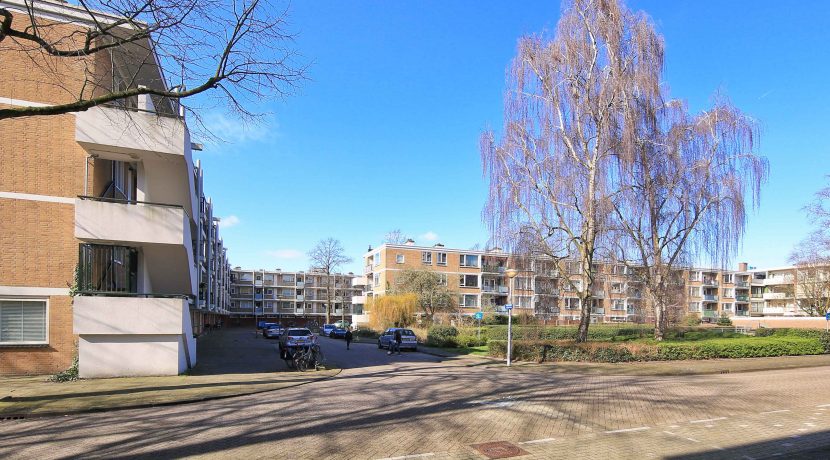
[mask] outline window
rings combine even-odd
[[[432,253],[428,251],[423,251],[421,254],[421,259],[423,264],[430,265],[432,264]]]
[[[273,293],[273,289],[266,289],[266,295],[272,295]]]
[[[722,310],[727,310],[731,311],[732,309],[733,304],[731,303],[723,303],[722,305],[721,303]]]
[[[79,244],[78,291],[109,292],[137,293],[138,254],[136,249],[132,247],[91,244]]]
[[[612,304],[612,310],[625,310],[625,301],[621,299],[615,299]]]
[[[460,267],[479,267],[479,255],[460,254]]]
[[[700,288],[698,287],[690,287],[689,294],[690,296],[695,297],[699,297],[700,295]]]
[[[447,274],[442,273],[438,273],[440,274],[437,274],[439,279],[439,282],[438,282],[440,285],[447,286]]]
[[[285,283],[294,283],[294,276],[292,275],[285,274],[283,275],[282,276],[282,282]]]
[[[373,286],[376,287],[379,285],[379,275],[380,274],[376,273],[374,274],[373,275]]]
[[[726,297],[730,298],[734,298],[734,289],[730,288],[723,290],[723,296]]]
[[[521,290],[527,290],[531,289],[531,285],[530,278],[526,277],[515,277],[514,280],[514,289]]]
[[[441,252],[437,253],[437,262],[436,260],[437,265],[442,265],[446,266],[447,264],[447,253],[444,253]]]
[[[405,262],[405,258],[403,254],[397,254],[396,257],[396,263],[398,264],[402,264]]]
[[[611,291],[614,293],[622,293],[624,289],[624,285],[621,283],[612,283],[611,287]]]
[[[692,281],[700,281],[700,272],[691,271],[690,273],[689,271],[689,280]]]
[[[470,275],[460,274],[459,277],[459,287],[478,287],[478,275]]]
[[[255,278],[257,280],[262,280],[262,276],[261,274],[257,274]]]
[[[464,294],[459,296],[459,300],[460,306],[465,307],[478,307],[478,296],[473,294]]]
[[[373,264],[376,266],[380,265],[381,261],[381,253],[379,252],[373,256]]]
[[[724,284],[725,283],[733,283],[733,275],[731,274],[723,274],[722,276]]]
[[[576,310],[580,308],[579,303],[579,299],[574,297],[567,297],[563,299],[564,303],[565,309],[572,310]]]
[[[10,300],[0,300],[0,344],[8,345],[35,344],[48,344],[47,306],[45,300]]]

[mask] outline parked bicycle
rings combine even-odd
[[[311,346],[299,348],[292,354],[289,366],[294,368],[301,372],[310,369],[318,370],[324,361],[324,356],[319,345],[315,343]]]

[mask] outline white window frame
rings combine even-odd
[[[421,260],[422,264],[427,265],[432,265],[432,252],[430,251],[422,251],[421,254]]]
[[[439,285],[447,286],[448,280],[447,274],[445,273],[438,273],[439,281]]]
[[[30,341],[8,342],[0,342],[0,346],[14,346],[37,345],[48,345],[50,336],[50,303],[48,298],[22,298],[0,297],[0,302],[4,301],[15,302],[31,302],[44,303],[45,307],[45,339],[42,341]],[[2,309],[0,309],[0,315],[2,315]]]
[[[373,266],[377,266],[380,265],[382,257],[381,254],[381,252],[379,252],[373,255]]]
[[[447,253],[445,252],[438,252],[437,254],[436,261],[436,265],[446,266],[447,264]]]
[[[469,274],[465,274],[461,273],[463,274],[459,274],[459,287],[463,287],[476,288],[480,287],[480,286],[477,275]],[[476,281],[475,280],[476,285],[467,285],[466,282],[467,277],[473,277]]]
[[[696,287],[694,286],[689,288],[689,295],[692,297],[701,297],[702,291],[700,287]]]
[[[473,254],[460,254],[460,260],[459,258],[460,267],[472,268],[476,268],[480,267],[480,256]],[[474,264],[469,264],[467,260],[468,257],[474,257],[476,261]]]
[[[701,302],[689,302],[688,305],[688,311],[691,312],[700,312],[701,310]]]
[[[460,299],[461,307],[464,308],[475,308],[479,306],[478,296],[474,294],[460,294]],[[466,299],[471,297],[475,299],[475,300],[473,305],[467,305],[466,303]]]
[[[732,311],[733,309],[733,303],[724,303],[722,304],[721,305],[721,309],[724,310]]]
[[[404,254],[396,254],[396,263],[399,264],[404,264],[405,262],[405,258]]]

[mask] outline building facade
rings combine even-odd
[[[177,374],[196,364],[195,332],[227,312],[229,272],[227,257],[210,204],[202,192],[202,169],[193,163],[190,136],[182,110],[174,101],[139,97],[116,104],[100,106],[72,114],[0,120],[0,300],[0,374],[51,374],[69,367],[77,355],[81,377]],[[46,105],[70,102],[90,70],[102,73],[95,78],[121,85],[112,69],[131,64],[126,54],[102,53],[68,59],[24,52],[14,40],[0,41],[0,106]],[[92,26],[87,11],[67,3],[34,2],[32,19],[50,33],[69,36]],[[143,61],[138,85],[165,85],[160,67]],[[3,6],[13,12],[15,21],[29,21],[26,5],[22,0],[2,0]],[[101,14],[95,20],[110,23],[119,19]]]
[[[565,273],[561,273],[550,260],[528,260],[510,255],[500,250],[468,250],[447,248],[440,244],[419,247],[410,241],[402,245],[384,244],[364,254],[365,297],[385,295],[393,289],[396,277],[402,270],[425,269],[438,273],[449,289],[458,294],[459,311],[466,315],[481,311],[504,312],[504,305],[512,303],[514,314],[529,314],[566,323],[580,321],[581,304],[576,294],[579,284],[579,263],[564,263]],[[808,316],[798,305],[798,299],[804,297],[804,290],[798,287],[798,270],[794,267],[766,270],[751,269],[743,262],[737,270],[686,268],[679,271],[678,282],[683,284],[682,292],[678,292],[678,304],[683,305],[677,313],[683,316],[697,316],[703,320],[713,322],[722,316],[739,317],[784,315],[789,316]],[[642,322],[654,320],[641,283],[633,269],[621,263],[597,263],[593,268],[595,279],[591,300],[591,318],[593,322]],[[510,267],[519,270],[512,282],[505,273]]]
[[[231,270],[230,313],[236,321],[253,318],[278,321],[285,325],[321,325],[325,323],[326,307],[330,297],[332,306],[330,313],[332,321],[343,319],[352,322],[352,315],[362,315],[362,303],[353,304],[353,299],[359,301],[363,291],[359,284],[354,284],[357,277],[352,273],[335,273],[328,275],[322,271],[314,270],[297,272],[277,270],[248,270],[237,267]]]

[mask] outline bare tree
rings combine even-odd
[[[308,254],[312,264],[312,269],[318,270],[326,275],[326,324],[330,323],[332,302],[332,284],[333,278],[332,274],[342,265],[352,262],[351,258],[346,256],[343,248],[339,240],[332,238],[327,238],[318,242],[317,244]],[[341,309],[342,315],[342,319],[345,320],[345,306]]]
[[[811,316],[824,315],[830,310],[830,186],[821,189],[815,195],[814,201],[805,208],[811,221],[818,227],[796,246],[790,256],[790,261],[795,264],[795,284],[793,293],[800,309]]]
[[[284,95],[303,77],[304,67],[295,63],[295,52],[287,46],[293,37],[285,31],[286,9],[269,0],[79,0],[79,5],[64,4],[60,6],[66,13],[60,22],[48,19],[40,12],[44,2],[25,0],[0,0],[0,45],[23,55],[31,64],[45,70],[27,75],[14,75],[15,79],[48,78],[33,84],[56,87],[64,97],[47,105],[35,104],[0,108],[0,119],[40,115],[54,115],[83,111],[99,105],[115,103],[132,107],[138,95],[150,95],[157,111],[178,113],[178,100],[209,92],[215,106],[226,107],[242,118],[249,119],[257,115],[251,107],[263,101]],[[59,70],[66,68],[74,69],[70,79]],[[162,68],[167,81],[160,80],[157,66]]]
[[[388,232],[387,233],[384,238],[384,243],[398,245],[404,244],[406,241],[410,239],[408,236],[404,235],[400,229],[395,229]]]
[[[620,164],[619,191],[612,200],[618,237],[613,239],[618,256],[629,266],[644,285],[644,290],[655,317],[655,339],[662,340],[668,324],[668,311],[680,308],[684,301],[682,280],[678,274],[682,267],[703,257],[726,266],[743,235],[746,221],[746,194],[751,193],[753,205],[757,205],[761,185],[766,180],[768,165],[766,159],[752,154],[758,141],[755,123],[724,99],[720,99],[713,108],[695,116],[689,115],[684,104],[678,101],[663,102],[667,97],[657,94],[641,94],[632,101],[635,106],[631,112],[637,119],[632,131],[637,136],[617,158]]]
[[[446,281],[437,273],[430,270],[422,269],[415,270],[411,269],[404,269],[395,278],[394,293],[412,293],[418,295],[418,303],[424,314],[430,320],[434,320],[436,314],[455,311],[456,307],[456,295],[448,289]]]
[[[578,273],[565,279],[577,293],[581,306],[578,342],[587,340],[593,286],[596,274],[594,265],[608,236],[611,199],[615,191],[615,179],[621,174],[614,155],[632,141],[628,126],[634,121],[630,113],[635,92],[659,94],[658,70],[662,63],[662,44],[645,15],[631,13],[615,0],[574,0],[566,5],[552,41],[536,36],[522,38],[509,72],[504,115],[504,131],[498,143],[493,132],[484,132],[481,142],[484,173],[489,179],[489,198],[483,214],[494,240],[509,249],[550,257],[560,273],[569,273],[565,266],[570,260],[578,265]]]

